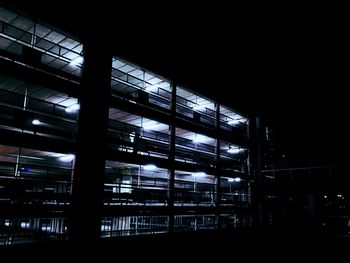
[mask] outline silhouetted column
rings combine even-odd
[[[174,230],[174,193],[175,171],[175,153],[176,131],[175,123],[176,113],[176,85],[172,83],[171,110],[171,116],[170,135],[169,156],[170,165],[169,169],[169,199],[168,197],[169,203],[168,202],[169,209],[169,232],[173,232]]]
[[[221,208],[221,168],[220,147],[220,135],[219,137],[220,129],[220,104],[216,102],[216,131],[217,135],[216,144],[216,194],[217,192],[216,201],[216,211],[218,223],[218,228],[221,228],[221,222],[220,218]]]
[[[251,201],[253,220],[253,226],[258,227],[262,227],[264,223],[264,216],[263,197],[264,199],[262,185],[260,174],[261,168],[261,156],[262,152],[261,145],[261,139],[260,132],[261,134],[260,121],[260,117],[255,117],[250,118],[249,131],[250,153],[249,158],[250,168],[250,172],[252,176],[254,183],[250,185],[251,187]]]
[[[319,215],[319,208],[317,200],[317,196],[315,192],[310,192],[306,194],[307,200],[307,209],[308,213],[307,216],[308,222],[303,222],[306,223],[311,229],[315,229],[320,226],[319,225],[320,220]]]
[[[70,215],[70,240],[78,244],[91,245],[100,238],[100,223],[101,217],[105,164],[105,147],[107,134],[109,105],[111,66],[112,59],[110,55],[105,52],[105,47],[99,44],[96,39],[90,39],[84,43],[84,60],[80,96],[80,106],[77,141],[77,151],[73,181],[72,194],[72,207]]]

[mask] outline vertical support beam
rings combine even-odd
[[[173,82],[171,85],[171,115],[170,134],[169,157],[170,164],[169,171],[169,193],[168,197],[169,215],[169,232],[174,232],[174,195],[175,173],[175,153],[176,131],[175,123],[176,115],[176,86]]]
[[[105,165],[105,147],[107,134],[109,107],[111,64],[112,60],[111,55],[106,52],[104,47],[95,39],[89,38],[84,43],[84,61],[80,94],[80,106],[77,141],[75,169],[73,180],[70,220],[70,240],[75,244],[82,247],[92,245],[100,239],[101,217],[101,213],[103,206],[104,177]]]
[[[256,122],[255,120],[256,126],[256,132],[255,136],[256,144],[256,168],[259,174],[262,168],[262,141],[260,140],[264,139],[262,137],[262,132],[261,121],[260,117],[256,117]],[[260,176],[259,179],[261,179]]]
[[[219,132],[220,134],[220,104],[216,102],[215,108],[216,106],[216,134],[217,132],[216,141],[216,190],[217,194],[216,199],[216,211],[218,223],[218,229],[222,228],[221,227],[220,212],[221,214],[221,169],[220,148],[220,144],[221,146]]]
[[[320,218],[319,203],[317,199],[317,197],[319,194],[315,191],[311,191],[307,193],[306,194],[308,211],[307,220],[308,218],[307,222],[303,222],[303,223],[307,223],[308,229],[311,230],[315,230],[319,227],[320,223]]]
[[[249,149],[250,147],[249,156],[249,170],[252,180],[251,184],[250,182],[251,206],[252,226],[254,227],[258,227],[258,216],[258,200],[257,183],[258,185],[257,178],[256,165],[257,161],[256,159],[257,151],[256,146],[257,148],[256,139],[256,120],[254,116],[251,116],[249,122],[249,130],[248,134],[249,138]]]
[[[251,195],[252,217],[253,215],[252,221],[253,227],[262,227],[264,224],[264,204],[263,200],[264,198],[261,179],[261,156],[262,152],[261,143],[261,136],[260,117],[251,117],[250,120],[249,130],[250,152],[249,159],[250,166],[250,170],[254,183],[251,184]]]

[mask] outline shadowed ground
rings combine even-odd
[[[302,231],[295,229],[268,229],[266,230],[244,230],[232,232],[223,232],[179,233],[171,235],[167,235],[125,238],[114,240],[103,240],[98,244],[87,247],[75,247],[68,243],[50,243],[26,245],[20,245],[9,247],[1,247],[0,252],[3,257],[8,256],[12,259],[19,259],[39,261],[66,261],[77,260],[82,261],[91,260],[95,262],[109,261],[113,262],[124,261],[132,262],[141,260],[145,262],[166,262],[174,260],[184,262],[191,261],[215,262],[222,260],[233,262],[237,260],[270,260],[280,262],[292,260],[311,260],[342,259],[346,258],[350,244],[350,239],[346,236],[337,236],[311,231]]]

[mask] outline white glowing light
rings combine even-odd
[[[242,121],[238,119],[231,119],[233,120],[229,120],[228,123],[228,124],[232,125],[236,125],[240,123]]]
[[[65,109],[66,112],[69,113],[74,112],[80,109],[80,104],[74,104],[70,106]]]
[[[154,130],[158,128],[159,124],[155,122],[150,122],[148,123],[144,125],[143,124],[143,129],[146,130]]]
[[[135,132],[133,132],[129,134],[130,136],[129,137],[132,144],[135,140]]]
[[[240,182],[241,180],[241,178],[237,177],[235,178],[234,179],[235,182]]]
[[[74,160],[75,156],[74,154],[66,154],[64,155],[60,157],[59,156],[59,160],[65,162],[69,162],[73,160]]]
[[[151,171],[157,169],[157,166],[156,166],[152,164],[148,164],[150,165],[146,165],[143,167],[145,171],[146,170]]]
[[[230,178],[229,177],[228,182],[234,182],[234,178]]]
[[[84,60],[85,59],[81,56],[79,56],[77,57],[71,61],[70,60],[70,64],[78,66],[82,65],[82,64]]]
[[[228,153],[232,154],[236,154],[241,153],[239,152],[243,150],[242,149],[230,147],[227,151]]]
[[[193,139],[193,142],[196,143],[202,143],[206,142],[210,140],[211,139],[203,135],[196,134]]]
[[[197,105],[193,107],[194,108],[192,109],[196,111],[205,109],[205,105]]]
[[[169,126],[165,124],[154,121],[148,121],[142,124],[142,128],[146,131],[151,131],[149,130],[158,131],[168,130]]]
[[[54,153],[50,156],[58,158],[65,156],[65,154],[59,153]]]
[[[41,124],[40,120],[36,119],[35,118],[32,122],[33,125],[40,125]]]
[[[197,173],[193,173],[192,176],[197,177],[202,177],[206,176],[206,173],[202,172],[195,172]]]

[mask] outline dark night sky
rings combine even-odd
[[[100,32],[106,42],[120,55],[189,87],[244,112],[259,113],[274,127],[282,149],[291,159],[313,160],[313,164],[346,163],[349,156],[347,152],[350,145],[347,110],[348,104],[347,89],[349,85],[348,76],[349,46],[345,18],[340,11],[343,7],[318,6],[264,6],[232,7],[228,5],[174,6],[161,6],[160,11],[146,5],[122,6],[117,10],[109,5],[92,6],[94,10],[83,10],[81,6],[67,7],[68,1],[61,1],[62,5],[44,7],[34,3],[21,3],[20,8],[30,11],[33,15],[77,35]],[[13,4],[17,1],[5,1]]]

